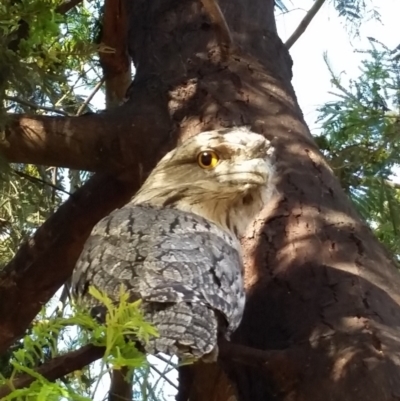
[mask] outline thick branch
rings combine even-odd
[[[96,114],[84,115],[80,117],[60,117],[16,115],[11,117],[4,133],[0,133],[0,155],[5,157],[8,162],[27,163],[92,171],[113,171],[131,165],[140,159],[149,139],[162,135],[169,129],[169,117],[163,118],[163,113],[153,104],[148,107],[144,106],[130,110],[126,110],[127,106],[122,107],[115,111]],[[123,116],[124,111],[129,117]],[[158,118],[154,119],[155,114]]]
[[[50,381],[54,381],[72,372],[80,369],[102,357],[105,351],[105,347],[98,347],[91,345],[87,345],[77,350],[55,358],[36,369],[36,372]],[[3,385],[0,389],[0,399],[2,399],[8,395],[16,389],[26,388],[36,380],[32,375],[25,374],[14,379],[10,385]]]
[[[74,371],[79,370],[98,359],[102,357],[105,351],[105,347],[99,347],[89,344],[77,350],[55,358],[39,367],[35,371],[50,381],[54,381]],[[284,350],[278,350],[265,351],[231,343],[226,341],[219,342],[219,358],[227,362],[235,361],[247,365],[253,366],[268,365],[272,368],[276,367],[277,363],[287,362],[289,358],[288,352]],[[0,389],[0,399],[10,394],[13,390],[27,387],[36,379],[30,375],[24,374],[16,377],[9,385],[3,385]],[[124,381],[123,373],[127,373],[125,369],[118,371],[119,377],[119,381]],[[113,393],[113,389],[111,389],[111,399],[114,400]],[[129,396],[123,399],[130,399]]]

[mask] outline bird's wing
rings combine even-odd
[[[115,211],[97,224],[87,242],[76,266],[73,279],[75,293],[79,295],[84,293],[89,284],[106,291],[110,297],[116,299],[123,283],[134,299],[141,298],[146,302],[173,303],[185,302],[203,304],[223,314],[229,324],[230,331],[234,330],[240,322],[244,305],[241,258],[235,244],[228,234],[199,216],[174,209],[157,208],[129,204]]]

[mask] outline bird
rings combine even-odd
[[[182,359],[191,358],[214,362],[218,355],[218,339],[222,336],[228,340],[241,322],[245,304],[245,293],[240,239],[249,224],[272,198],[275,191],[275,151],[269,140],[245,127],[234,127],[202,132],[186,140],[162,158],[133,198],[124,206],[102,219],[93,229],[76,264],[72,279],[72,291],[75,298],[95,310],[95,301],[88,292],[89,285],[103,291],[116,303],[122,284],[129,293],[129,301],[140,300],[144,318],[157,329],[159,336],[152,338],[143,345],[147,353],[175,355]]]

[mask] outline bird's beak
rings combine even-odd
[[[228,170],[224,171],[219,174],[220,181],[223,182],[231,183],[234,185],[240,184],[245,185],[251,185],[262,186],[267,184],[272,172],[272,166],[270,162],[266,159],[258,158],[237,163],[233,166],[231,166]]]

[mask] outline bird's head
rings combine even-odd
[[[204,132],[187,140],[163,157],[131,202],[135,204],[148,204],[164,207],[172,207],[197,214],[216,224],[222,228],[239,236],[243,233],[248,224],[252,221],[270,199],[274,191],[273,176],[274,171],[273,148],[268,140],[262,136],[252,132],[245,128],[226,129]]]

